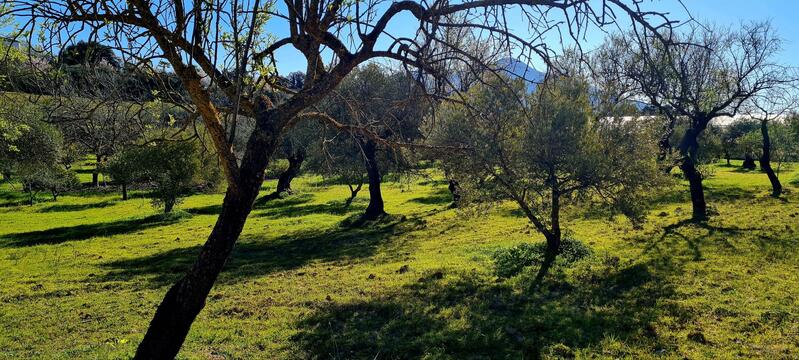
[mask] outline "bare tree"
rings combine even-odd
[[[638,33],[616,36],[606,44],[607,51],[616,54],[621,65],[622,76],[634,80],[638,90],[643,97],[664,114],[667,120],[661,142],[661,158],[665,161],[670,138],[679,119],[685,119],[688,125],[677,146],[679,154],[675,160],[689,183],[694,220],[704,220],[707,216],[707,207],[702,183],[703,177],[698,169],[699,137],[713,119],[723,116],[735,116],[749,99],[785,82],[783,67],[774,61],[774,56],[781,48],[781,41],[775,35],[769,22],[742,24],[738,30],[717,27],[713,28],[696,25],[672,35],[673,43],[666,47]]]
[[[773,151],[772,140],[769,131],[769,125],[774,122],[787,118],[788,113],[794,109],[799,105],[799,97],[794,90],[794,86],[797,78],[789,80],[791,72],[785,71],[786,86],[778,86],[755,96],[747,103],[744,109],[751,119],[756,120],[759,124],[761,139],[760,168],[768,176],[772,189],[772,196],[779,197],[782,193],[783,187],[776,172],[772,166],[772,155]]]
[[[25,14],[23,27],[41,29],[44,41],[42,47],[59,48],[81,35],[116,48],[124,61],[146,66],[165,61],[181,81],[189,99],[191,107],[202,119],[214,142],[228,185],[221,212],[214,228],[193,266],[167,293],[137,351],[136,358],[173,358],[178,352],[196,316],[204,306],[206,297],[234,247],[262,183],[264,171],[279,143],[280,135],[299,121],[316,118],[341,130],[358,131],[357,127],[344,125],[312,108],[358,65],[377,59],[390,59],[433,78],[444,80],[437,72],[439,63],[470,60],[467,50],[448,42],[441,34],[452,28],[468,28],[480,38],[492,38],[504,41],[507,49],[528,58],[535,56],[547,60],[553,52],[544,39],[568,36],[578,41],[587,31],[616,22],[619,16],[657,35],[673,24],[662,14],[642,9],[639,0],[607,0],[600,2],[564,0],[482,0],[453,2],[305,0],[275,3],[256,0],[184,1],[154,0],[11,0],[11,14]],[[275,51],[291,47],[303,56],[307,64],[304,85],[300,91],[291,92],[288,100],[276,103],[266,93],[281,88],[275,72]],[[255,126],[244,149],[235,149],[228,139],[231,131],[225,128],[222,112],[234,113],[232,127],[239,114],[254,120]],[[390,24],[400,16],[414,18],[414,34],[409,36],[396,32]],[[528,23],[528,34],[518,36],[508,22],[509,15]],[[266,21],[272,26],[282,26],[288,35],[273,41],[267,32]],[[214,101],[211,94],[217,90],[226,101]],[[242,155],[240,162],[236,156],[238,150]]]

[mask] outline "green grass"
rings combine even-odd
[[[497,248],[541,240],[510,203],[477,217],[450,210],[446,185],[439,181],[420,181],[411,185],[385,184],[386,211],[398,216],[382,224],[360,229],[343,228],[341,222],[365,209],[366,201],[362,196],[349,209],[342,207],[349,190],[314,177],[301,177],[294,186],[298,193],[285,199],[258,205],[251,215],[235,251],[188,336],[180,357],[190,359],[252,358],[341,358],[520,359],[523,352],[539,352],[549,357],[649,358],[790,358],[799,354],[799,190],[790,180],[799,178],[797,170],[781,174],[789,193],[780,199],[771,198],[765,174],[718,166],[715,176],[707,181],[709,203],[720,213],[702,226],[687,221],[691,211],[684,184],[663,197],[643,228],[634,231],[624,219],[609,219],[576,210],[566,215],[568,229],[594,250],[594,256],[569,268],[557,268],[539,289],[528,288],[535,268],[507,280],[494,276],[490,256]],[[117,193],[86,193],[28,206],[13,206],[24,197],[5,183],[0,190],[0,244],[0,350],[0,358],[128,358],[133,354],[160,299],[168,288],[192,262],[216,218],[222,195],[194,195],[179,206],[188,216],[161,217],[142,193],[123,203]],[[261,192],[267,194],[275,186],[270,181]]]

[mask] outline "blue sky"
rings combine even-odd
[[[796,16],[799,12],[799,0],[684,0],[683,4],[694,18],[704,23],[713,23],[725,26],[734,26],[742,22],[771,20],[779,35],[784,41],[784,51],[777,56],[778,61],[792,65],[799,65],[799,21]],[[278,67],[281,73],[285,73],[305,69],[305,63],[301,55],[292,49],[278,52],[277,57]],[[653,0],[642,5],[645,9],[653,9],[670,12],[673,19],[687,19],[688,15],[682,5],[675,0]],[[388,29],[394,33],[400,32],[411,35],[407,32],[415,27],[412,17],[407,16],[393,20]],[[590,49],[601,43],[604,36],[603,32],[593,28],[581,42],[585,47]],[[270,29],[279,37],[284,34],[285,23],[277,20]],[[531,65],[543,70],[543,63],[535,60]],[[520,23],[513,27],[523,29],[525,25]],[[558,43],[554,38],[550,40],[553,46]]]
[[[741,22],[771,20],[779,35],[784,41],[783,52],[777,55],[777,60],[785,64],[799,66],[799,20],[795,19],[799,11],[799,0],[684,0],[683,3],[693,17],[704,23],[734,26]],[[286,74],[292,71],[305,71],[305,59],[293,48],[287,47],[277,52],[277,63],[280,73]],[[672,19],[687,20],[688,14],[678,0],[649,0],[643,2],[642,8],[669,12]],[[388,29],[392,34],[412,37],[418,25],[409,14],[403,14],[390,22]],[[590,49],[601,43],[605,33],[593,27],[581,41],[584,48]],[[280,19],[273,19],[266,25],[276,38],[281,38],[287,35],[287,23]],[[520,19],[509,19],[511,26],[523,36],[527,26]],[[539,70],[544,70],[543,61],[535,60],[530,63]],[[553,36],[547,40],[552,47],[558,48],[558,39]],[[627,25],[630,20],[625,20]]]

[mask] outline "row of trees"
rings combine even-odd
[[[622,33],[612,36],[597,52],[598,63],[603,64],[596,70],[600,77],[616,84],[620,95],[643,98],[665,118],[660,144],[660,160],[666,171],[677,165],[689,183],[694,220],[705,220],[708,214],[703,185],[703,175],[699,168],[702,149],[700,140],[715,119],[734,116],[746,111],[763,116],[786,111],[793,101],[775,102],[775,94],[793,93],[798,78],[794,70],[774,61],[781,48],[781,42],[768,22],[760,23],[742,24],[736,29],[696,25],[676,33],[668,33],[674,42],[666,44],[643,37],[637,32]],[[763,154],[761,164],[773,182],[777,178],[770,164],[770,143],[767,129],[770,119],[763,117]],[[774,194],[778,196],[781,191],[781,185],[774,183]],[[672,138],[676,133],[679,139],[673,146]]]
[[[707,217],[701,175],[697,169],[699,138],[716,116],[736,113],[749,98],[780,83],[769,59],[776,48],[768,32],[755,27],[733,32],[674,31],[667,14],[647,11],[639,1],[549,1],[381,2],[304,1],[266,7],[258,1],[223,3],[130,0],[90,2],[29,0],[9,2],[10,12],[40,21],[44,48],[59,49],[85,29],[142,65],[165,61],[185,91],[168,99],[198,115],[209,135],[228,185],[220,216],[192,268],[165,295],[135,356],[142,359],[174,358],[237,241],[261,187],[265,172],[287,135],[314,119],[345,134],[324,136],[359,150],[369,178],[379,180],[378,148],[391,155],[416,137],[412,132],[400,131],[392,119],[405,117],[406,108],[378,105],[400,103],[408,97],[385,94],[385,101],[354,85],[355,100],[337,101],[335,90],[346,89],[347,79],[363,65],[386,58],[404,67],[422,91],[436,99],[458,104],[437,106],[443,121],[433,128],[439,142],[429,146],[433,156],[442,157],[454,188],[462,188],[467,198],[509,198],[515,201],[547,239],[550,259],[557,253],[560,224],[558,214],[563,204],[575,201],[598,202],[635,217],[640,211],[639,190],[662,178],[654,168],[678,165],[689,181],[696,220]],[[591,27],[612,24],[622,15],[637,32],[618,36],[597,53],[592,69],[572,66],[583,61],[558,62],[546,35],[559,30],[579,41]],[[551,66],[550,75],[532,96],[521,89],[505,78],[484,75],[498,72],[493,56],[505,51],[539,58]],[[688,121],[674,159],[665,155],[658,160],[648,126],[612,120],[622,114],[623,98],[643,98],[668,120],[656,142],[666,155],[678,121]],[[307,66],[301,86],[288,86],[276,72],[275,53],[295,49]],[[416,34],[392,34],[392,20],[408,14]],[[529,23],[525,36],[508,25],[508,13]],[[266,29],[267,20],[272,28],[283,25],[285,37],[273,39]],[[312,142],[299,140],[291,149],[308,149]],[[448,75],[451,68],[465,70],[456,80]],[[464,86],[466,77],[483,85]],[[600,89],[599,103],[594,96],[594,86]]]

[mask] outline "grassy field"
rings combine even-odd
[[[424,178],[412,184],[389,183],[385,187],[386,211],[399,216],[378,226],[352,230],[339,225],[365,208],[367,199],[359,198],[349,209],[342,206],[348,192],[345,186],[329,185],[315,177],[300,177],[294,186],[298,193],[287,198],[256,206],[233,255],[191,331],[179,357],[188,359],[277,358],[391,359],[398,358],[456,359],[468,358],[521,359],[523,353],[539,352],[549,358],[798,358],[799,349],[799,171],[782,173],[788,194],[779,199],[769,197],[766,175],[719,166],[714,177],[707,181],[709,203],[720,213],[705,224],[691,224],[685,184],[669,193],[651,213],[643,229],[633,230],[624,219],[609,220],[580,210],[567,213],[567,227],[594,250],[593,256],[568,268],[558,267],[539,289],[528,288],[535,268],[507,280],[493,274],[491,255],[497,248],[542,240],[510,203],[475,218],[448,208],[450,197],[443,182]],[[216,218],[222,195],[194,195],[181,204],[183,216],[162,217],[139,192],[129,201],[120,201],[118,193],[88,193],[30,206],[16,206],[24,197],[5,183],[0,191],[0,272],[0,358],[130,358],[164,292],[192,262]],[[265,184],[263,193],[269,192],[275,183]]]

